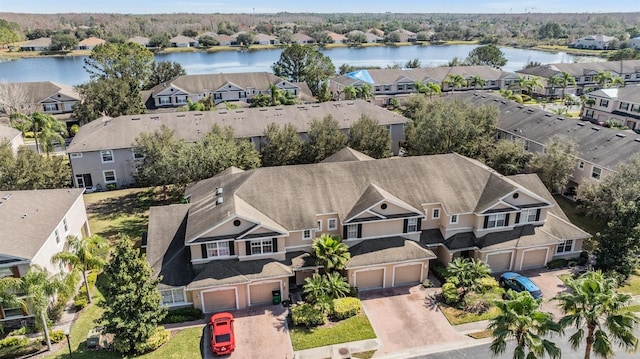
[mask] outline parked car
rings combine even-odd
[[[234,319],[233,314],[226,312],[217,313],[212,316],[210,320],[211,346],[212,351],[217,355],[224,355],[232,353],[235,349],[236,343],[235,345],[234,325],[233,327]]]
[[[507,290],[511,289],[518,292],[526,291],[530,293],[532,297],[537,299],[542,297],[542,292],[529,278],[513,272],[506,272],[501,275],[499,282],[501,286]]]

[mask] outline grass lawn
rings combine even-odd
[[[640,304],[633,304],[635,305],[630,305],[622,309],[623,312],[640,312]]]
[[[294,351],[296,351],[318,347],[342,343],[376,338],[374,331],[367,317],[363,313],[339,322],[311,329],[292,326],[290,328],[290,335]]]
[[[578,208],[576,203],[560,195],[555,195],[554,197],[562,209],[569,218],[571,222],[592,235],[595,236],[597,232],[602,232],[606,228],[606,224],[603,222],[586,215],[583,210]]]
[[[482,339],[492,337],[493,333],[493,331],[491,330],[483,330],[485,331],[476,332],[468,334],[468,336],[474,339]]]
[[[618,289],[618,291],[622,293],[626,293],[632,295],[640,295],[640,270],[636,270],[636,272],[630,276],[630,277],[626,284]]]
[[[457,325],[492,319],[499,314],[499,310],[495,307],[491,307],[488,311],[480,315],[476,314],[469,313],[464,311],[447,305],[443,303],[439,303],[439,307],[442,312],[450,323],[452,325]]]

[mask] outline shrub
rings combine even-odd
[[[579,256],[577,260],[577,264],[583,266],[587,264],[589,259],[589,253],[585,251],[582,251]]]
[[[161,322],[162,324],[177,323],[189,321],[203,319],[203,314],[201,310],[197,308],[187,307],[189,308],[183,308],[171,310],[167,313],[167,315]]]
[[[111,183],[106,185],[106,189],[110,191],[113,190],[117,189],[117,185],[113,183]]]
[[[448,274],[447,267],[447,266],[439,262],[435,262],[431,268],[433,272],[433,273],[441,282],[445,281]]]
[[[54,330],[49,333],[50,335],[50,339],[52,343],[58,343],[65,339],[65,335],[63,331],[58,330]]]
[[[170,332],[163,327],[159,326],[146,342],[136,345],[136,351],[139,353],[145,353],[153,351],[157,349],[168,341],[170,337]]]
[[[160,323],[163,324],[180,323],[185,322],[190,320],[186,317],[186,316],[178,314],[168,313],[165,317]]]
[[[27,330],[28,331],[27,327],[22,327],[18,329],[16,329],[14,330],[9,333],[8,336],[18,336],[27,334]]]
[[[361,301],[357,298],[348,297],[344,298],[333,299],[333,315],[336,319],[341,320],[349,318],[354,316],[360,313],[361,309]]]
[[[30,341],[28,338],[24,337],[12,336],[10,336],[0,340],[0,349],[3,348],[7,348],[19,346],[24,346],[28,345]]]
[[[74,304],[75,307],[77,311],[81,310],[87,306],[88,302],[89,301],[85,298],[81,298],[75,297],[78,299],[75,299]]]
[[[91,271],[87,276],[87,281],[91,290],[92,289],[95,285],[97,280],[98,272],[96,271]]]
[[[55,304],[53,306],[49,307],[47,311],[48,313],[48,318],[52,320],[53,322],[57,322],[61,317],[63,311],[65,307],[66,303],[60,300],[57,300]]]
[[[430,288],[434,287],[434,283],[430,280],[429,279],[425,279],[422,283],[422,288]]]
[[[560,258],[551,261],[547,263],[547,268],[550,269],[554,269],[561,268],[567,266],[567,260],[562,258]]]
[[[474,293],[468,293],[464,300],[464,311],[471,313],[477,314],[481,314],[487,311],[490,307],[490,302],[480,294]]]
[[[483,293],[485,293],[499,287],[499,283],[492,277],[484,277],[476,280],[476,284],[479,291]]]
[[[324,316],[322,312],[311,305],[312,304],[304,303],[299,305],[294,305],[291,310],[291,314],[294,325],[302,325],[308,327],[312,327],[324,324]]]
[[[459,299],[458,289],[455,284],[454,284],[450,282],[446,282],[442,287],[442,294],[446,304],[453,304],[458,303]]]

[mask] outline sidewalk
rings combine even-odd
[[[352,342],[320,347],[304,350],[294,352],[294,359],[309,359],[342,358],[350,358],[350,354],[368,351],[377,350],[380,346],[378,339],[369,339],[365,340]],[[345,348],[349,350],[343,352]]]

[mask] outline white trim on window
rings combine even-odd
[[[316,230],[319,232],[323,231],[322,230],[322,220],[317,220],[317,226]]]
[[[602,175],[602,168],[595,166],[593,166],[590,177],[594,179],[600,179]]]
[[[312,239],[312,231],[311,229],[307,229],[302,231],[302,239],[304,240],[308,240]]]
[[[585,162],[581,160],[580,160],[578,164],[578,169],[582,171],[583,169],[584,171],[585,163]]]
[[[508,225],[508,223],[506,223],[506,214],[504,213],[496,213],[498,214],[493,214],[488,216],[487,224],[486,228],[491,228],[504,227]]]
[[[432,219],[439,219],[440,217],[440,208],[433,208],[432,211]]]
[[[535,209],[523,209],[520,217],[520,223],[529,223],[536,222],[536,220],[538,209],[533,208]]]
[[[105,184],[117,183],[117,179],[116,172],[115,170],[104,170],[103,173],[103,177]],[[113,179],[108,179],[107,177],[111,178]],[[107,175],[109,174],[107,173],[113,173],[111,174]]]
[[[171,306],[187,304],[186,298],[186,294],[184,290],[184,286],[179,288],[159,290],[162,298],[162,304],[166,306]]]
[[[347,233],[346,239],[353,239],[358,238],[358,224],[349,224],[348,226],[347,224],[347,229],[346,233]]]
[[[556,249],[556,254],[562,254],[574,252],[573,251],[575,241],[572,239],[568,239],[564,241],[560,245],[559,243]]]
[[[59,230],[56,228],[54,231],[54,235],[56,242],[56,244],[60,244],[61,240],[60,233],[59,235]]]
[[[68,227],[68,222],[66,218],[67,217],[63,218],[63,227],[66,235],[69,232]]]
[[[231,252],[230,247],[234,244],[230,241],[218,241],[214,242],[206,243],[207,258],[214,258],[227,257],[231,256]]]
[[[265,254],[273,253],[273,244],[274,238],[270,238],[266,239],[250,240],[250,247],[251,251],[250,255],[254,255]]]
[[[457,224],[459,222],[459,218],[457,214],[452,214],[450,217],[450,224]]]
[[[71,153],[70,156],[70,158],[81,158],[83,157],[83,153]]]
[[[418,219],[416,218],[408,218],[407,223],[407,233],[409,233],[416,232],[417,230]]]
[[[100,153],[101,159],[101,163],[113,163],[114,161],[114,155],[113,150],[101,150]]]
[[[327,224],[328,228],[327,229],[331,231],[332,230],[337,230],[337,218],[330,218],[328,219],[327,220]]]

